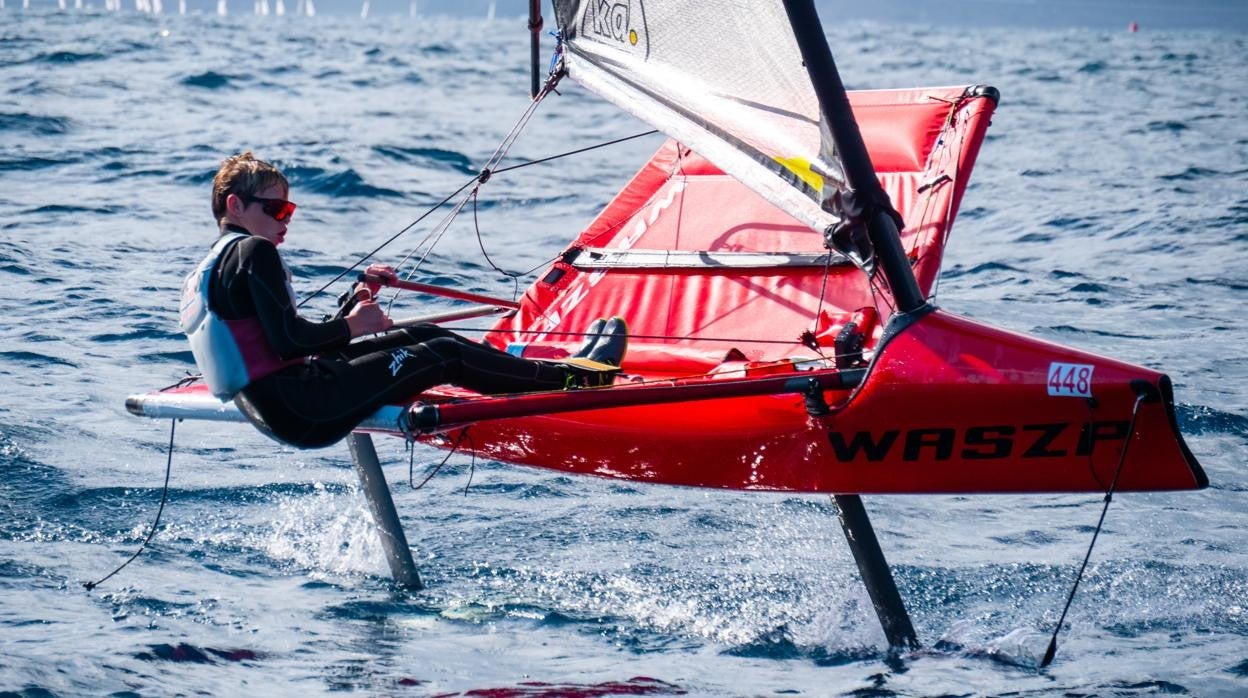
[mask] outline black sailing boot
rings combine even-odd
[[[603,331],[603,338],[596,343],[587,356],[589,360],[600,363],[620,367],[627,350],[628,340],[628,330],[626,322],[621,316],[615,316],[606,321]]]
[[[584,335],[584,340],[581,346],[568,358],[587,358],[596,345],[603,336],[604,327],[607,321],[603,317],[593,321],[587,329]]]
[[[607,386],[612,384],[616,375],[620,372],[620,366],[627,348],[627,326],[623,318],[616,316],[607,321],[602,329],[603,333],[585,357],[575,356],[559,362],[568,372],[566,387],[570,388]]]

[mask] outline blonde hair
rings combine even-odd
[[[288,193],[289,184],[285,176],[272,164],[255,158],[251,151],[247,151],[225,159],[213,179],[212,202],[213,214],[218,223],[222,223],[226,217],[226,200],[231,193],[244,198],[254,196],[257,192],[278,184]]]

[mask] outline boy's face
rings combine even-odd
[[[289,193],[279,183],[256,192],[255,197],[241,197],[232,193],[227,199],[227,220],[243,228],[252,234],[268,240],[276,246],[284,242],[290,217],[281,222],[265,212],[265,203],[254,199],[284,200]]]

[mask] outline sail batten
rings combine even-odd
[[[570,76],[594,92],[692,148],[775,205],[816,230],[822,230],[840,221],[827,202],[844,186],[844,173],[783,7],[732,0],[555,0],[556,14],[564,40],[564,64]]]

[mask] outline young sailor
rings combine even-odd
[[[403,404],[434,385],[455,384],[487,395],[610,384],[618,370],[526,360],[427,323],[352,342],[356,338],[388,331],[394,324],[372,297],[378,288],[359,283],[339,316],[322,323],[299,317],[288,270],[276,247],[284,242],[296,205],[288,200],[288,181],[276,167],[246,152],[225,160],[213,180],[212,209],[221,231],[207,258],[185,279],[180,319],[203,377],[215,396],[224,401],[232,399],[260,430],[280,440],[305,449],[334,444],[383,404]],[[622,318],[614,318],[591,328],[591,338],[576,356],[607,368],[620,366],[628,339]],[[391,267],[371,264],[366,273],[389,280],[397,278]]]

